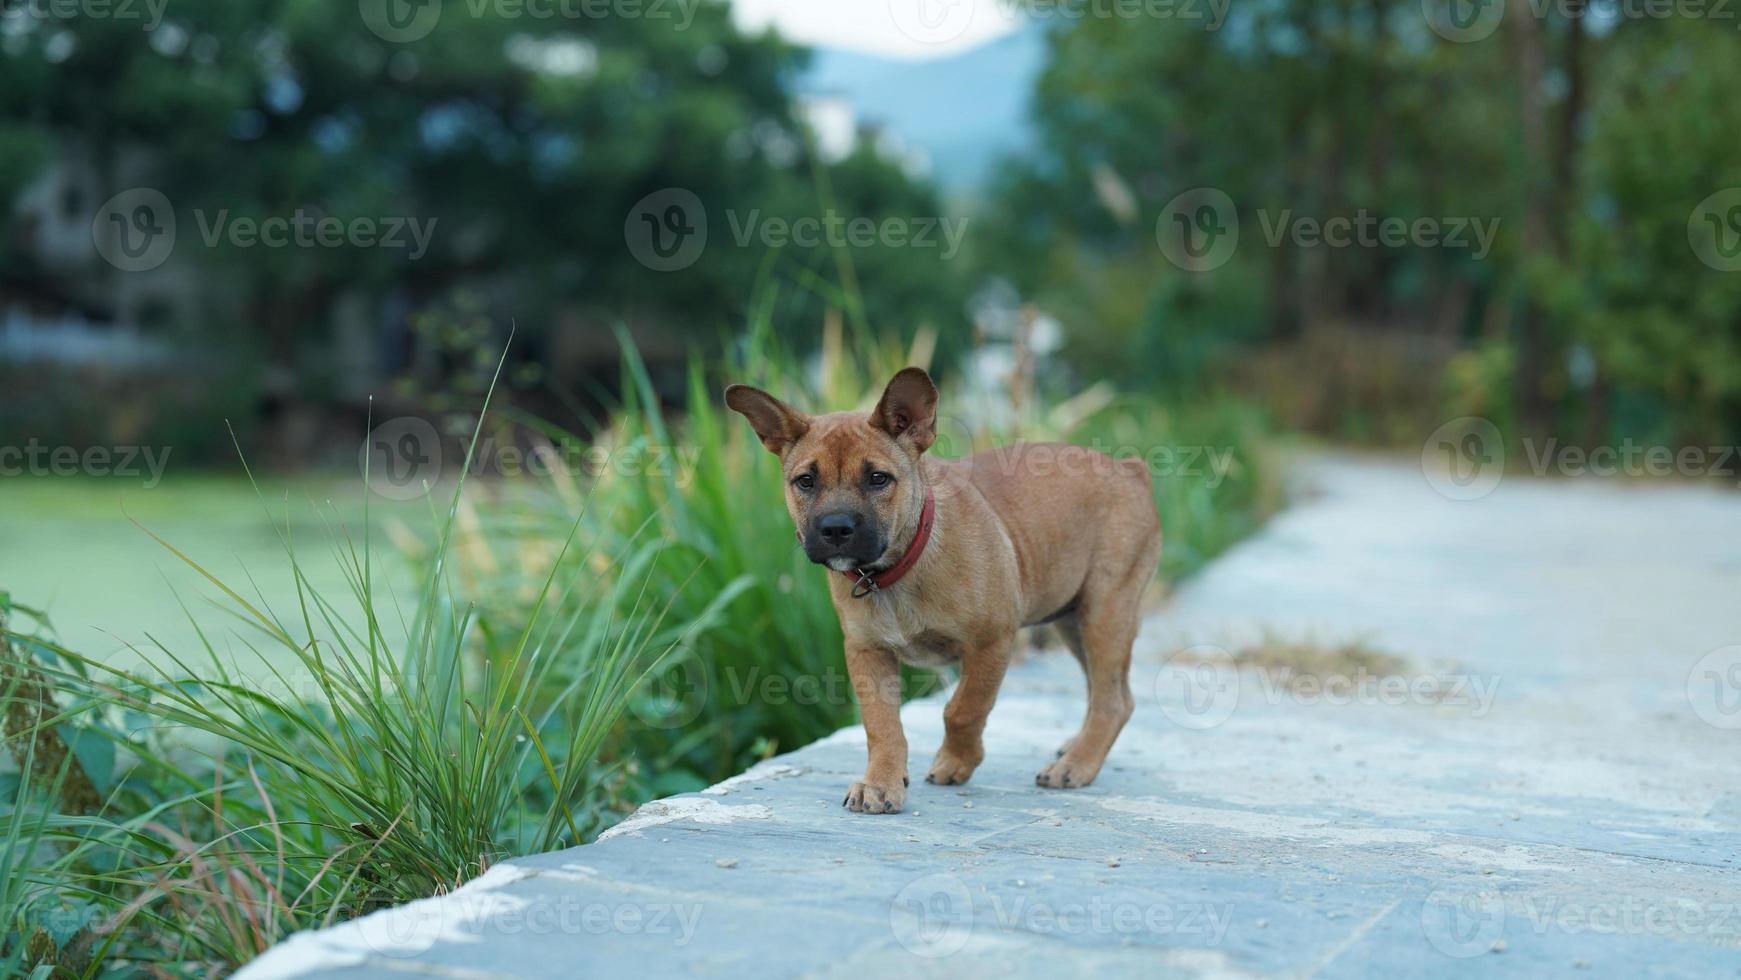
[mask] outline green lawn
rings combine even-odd
[[[129,519],[144,525],[251,601],[288,619],[297,616],[293,576],[280,536],[288,513],[290,537],[308,578],[334,600],[350,594],[332,547],[341,522],[360,543],[364,508],[362,481],[353,476],[261,477],[266,506],[240,473],[169,476],[148,490],[134,481],[55,477],[0,477],[0,590],[10,591],[18,603],[46,610],[63,643],[124,667],[139,661],[127,648],[154,637],[179,656],[200,652],[199,639],[177,599],[177,592],[217,646],[247,654],[237,641],[258,636],[206,601],[220,592]],[[427,502],[400,503],[376,498],[368,503],[376,537],[377,574],[405,575],[379,528],[396,520],[416,529],[429,526]],[[380,613],[389,624],[397,624],[391,609]]]

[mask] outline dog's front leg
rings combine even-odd
[[[1009,663],[1011,641],[1005,640],[982,647],[963,658],[960,680],[943,713],[945,738],[926,776],[926,782],[945,785],[966,783],[984,757],[982,734]]]
[[[851,786],[843,803],[850,811],[868,813],[898,813],[904,803],[907,781],[907,744],[900,719],[901,681],[899,663],[890,651],[850,644],[845,651],[848,670],[859,705],[868,743],[868,763],[865,777]]]

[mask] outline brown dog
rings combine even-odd
[[[1014,444],[951,461],[924,456],[935,438],[937,390],[925,371],[909,367],[897,373],[870,414],[844,412],[808,417],[759,389],[733,384],[724,394],[729,407],[747,417],[763,444],[781,458],[788,507],[808,558],[832,569],[831,593],[845,636],[845,657],[867,735],[869,760],[865,776],[848,790],[844,805],[855,812],[898,813],[906,796],[908,752],[900,717],[900,661],[925,667],[960,662],[960,681],[944,711],[945,737],[925,779],[936,784],[964,784],[984,758],[982,735],[1021,626],[1055,623],[1087,674],[1088,708],[1082,728],[1035,778],[1040,787],[1073,788],[1091,784],[1133,709],[1128,673],[1142,595],[1156,568],[1162,541],[1148,473],[1138,460],[1116,460],[1085,448],[1053,444]]]

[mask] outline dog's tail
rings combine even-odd
[[[1138,457],[1126,456],[1115,459],[1117,464],[1121,471],[1142,481],[1144,485],[1152,489],[1153,483],[1152,475],[1146,461]]]

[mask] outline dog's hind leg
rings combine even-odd
[[[1053,625],[1066,648],[1082,668],[1086,678],[1088,669],[1086,654],[1079,623],[1074,612],[1057,620]],[[1073,736],[1063,743],[1055,753],[1054,758],[1060,758],[1068,752],[1077,739]]]
[[[1152,577],[1159,550],[1158,534],[1151,545],[1142,548],[1129,565],[1108,576],[1104,573],[1091,574],[1075,613],[1057,622],[1066,643],[1082,664],[1087,678],[1087,711],[1081,730],[1060,748],[1058,758],[1035,777],[1037,785],[1053,788],[1074,788],[1090,784],[1097,776],[1111,748],[1135,708],[1129,684],[1129,670],[1134,641],[1140,624],[1142,595]]]
[[[1135,604],[1115,601],[1107,604],[1113,608],[1083,609],[1079,625],[1083,664],[1087,678],[1087,710],[1081,730],[1061,747],[1059,757],[1036,776],[1037,785],[1052,788],[1074,788],[1088,785],[1097,777],[1107,754],[1135,708],[1127,677],[1137,621]]]

